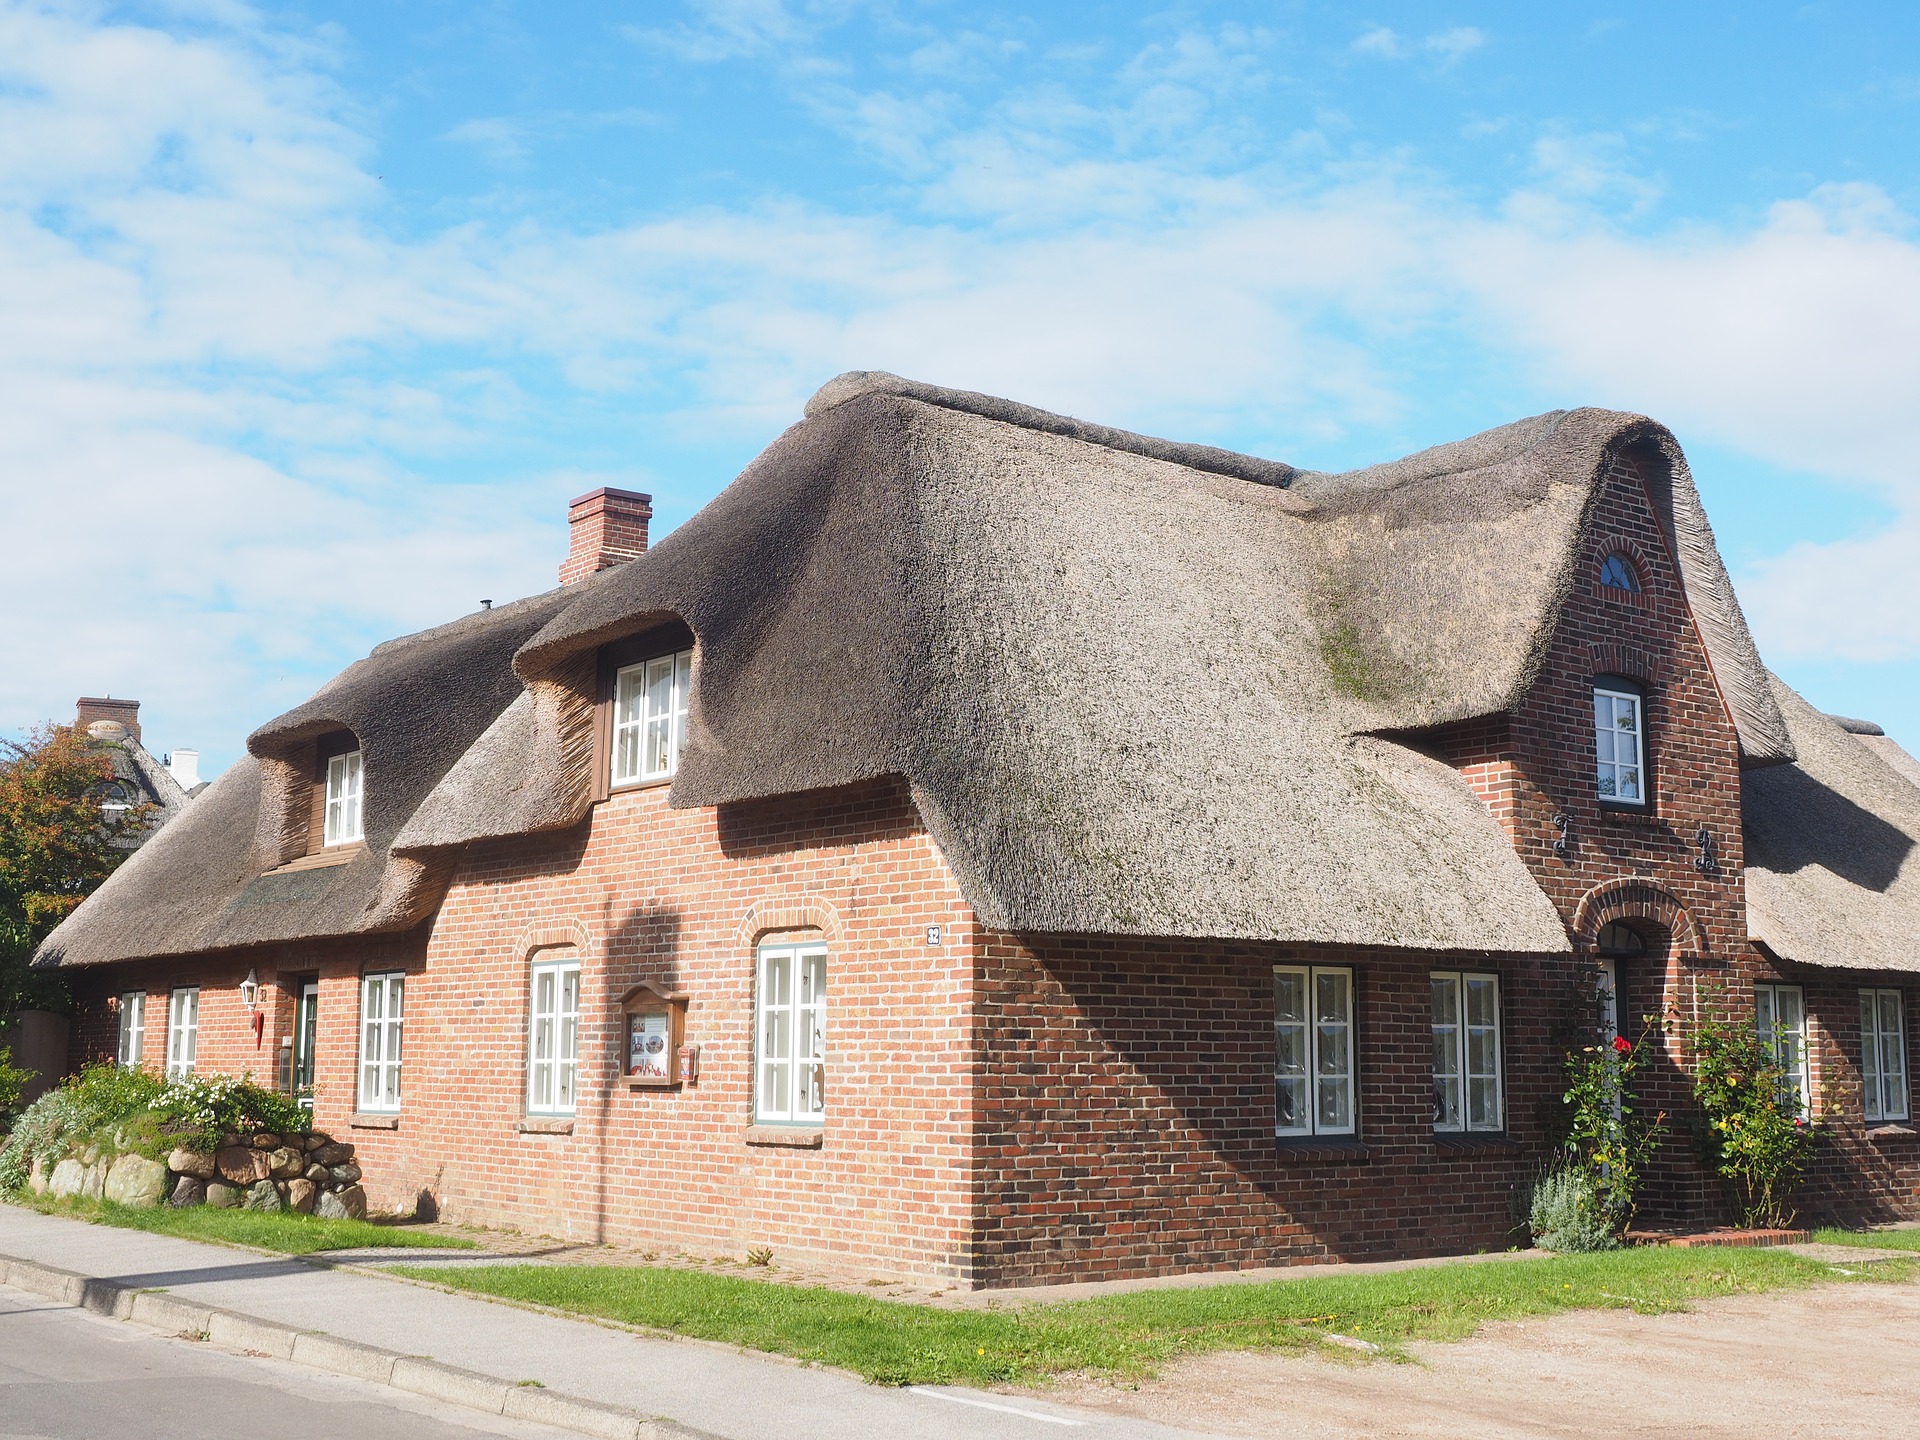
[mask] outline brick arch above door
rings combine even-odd
[[[1588,891],[1577,904],[1571,928],[1578,948],[1590,952],[1595,948],[1599,930],[1610,922],[1639,920],[1654,923],[1668,932],[1674,955],[1694,957],[1706,955],[1704,932],[1677,897],[1650,878],[1628,876],[1605,881]]]

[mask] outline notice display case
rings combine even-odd
[[[698,1050],[685,1044],[686,993],[667,991],[645,981],[626,992],[620,1003],[624,1021],[623,1061],[626,1084],[631,1088],[670,1089],[698,1082]]]

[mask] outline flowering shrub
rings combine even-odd
[[[25,1085],[35,1072],[22,1069],[13,1065],[10,1048],[0,1045],[0,1131],[5,1130],[18,1110],[21,1096]]]
[[[1796,1085],[1775,1060],[1775,1049],[1750,1025],[1728,1019],[1721,996],[1705,1001],[1705,1015],[1694,1036],[1694,1091],[1701,1115],[1697,1134],[1703,1161],[1721,1177],[1731,1203],[1743,1225],[1781,1227],[1791,1224],[1796,1212],[1787,1203],[1803,1176],[1817,1142],[1815,1132],[1802,1114]]]
[[[1620,1036],[1605,1044],[1587,1045],[1569,1054],[1566,1061],[1567,1088],[1562,1101],[1571,1108],[1567,1144],[1569,1165],[1584,1175],[1594,1194],[1601,1222],[1612,1232],[1625,1231],[1636,1211],[1645,1166],[1664,1138],[1667,1118],[1665,1111],[1646,1118],[1639,1105],[1636,1080],[1648,1054],[1649,1024],[1638,1044]]]
[[[257,1086],[244,1076],[196,1075],[164,1080],[146,1071],[104,1063],[88,1067],[26,1108],[0,1152],[0,1194],[24,1187],[36,1159],[49,1164],[92,1143],[107,1151],[158,1152],[177,1144],[212,1149],[225,1134],[265,1130],[298,1134],[310,1129],[310,1115],[290,1099]]]

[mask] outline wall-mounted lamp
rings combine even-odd
[[[258,985],[255,971],[250,969],[248,975],[241,983],[239,988],[241,1001],[250,1012],[255,1010],[258,1002]]]

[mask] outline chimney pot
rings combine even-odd
[[[114,722],[124,727],[128,735],[136,742],[140,741],[141,732],[138,717],[140,702],[108,697],[81,697],[77,703],[76,728],[87,730],[98,721]]]
[[[561,585],[572,584],[595,573],[638,557],[647,549],[651,511],[649,495],[604,486],[573,500],[569,505],[570,553],[558,572]]]

